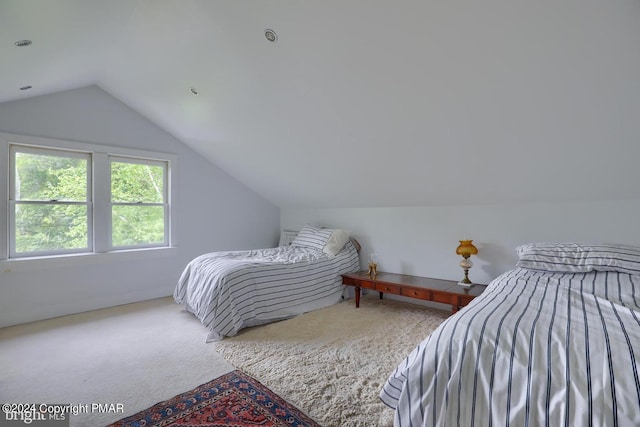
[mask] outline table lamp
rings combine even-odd
[[[474,285],[468,278],[468,271],[473,265],[472,261],[469,259],[471,255],[475,255],[478,253],[478,249],[472,244],[473,240],[459,240],[460,244],[456,250],[456,254],[460,255],[464,258],[460,263],[461,268],[464,270],[464,276],[463,280],[459,282],[459,285],[468,288]]]

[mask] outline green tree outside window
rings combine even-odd
[[[166,168],[164,164],[155,164],[112,161],[111,166],[112,240],[112,247],[124,247],[151,244],[162,244],[165,240],[165,172]]]

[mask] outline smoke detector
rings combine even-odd
[[[270,29],[266,29],[264,32],[265,38],[269,41],[273,43],[274,43],[277,41],[278,37],[274,30]]]

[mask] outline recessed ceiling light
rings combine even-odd
[[[276,42],[278,38],[277,34],[272,30],[270,29],[266,29],[264,33],[267,40],[274,43]]]
[[[22,91],[31,89],[32,87],[31,85],[27,85],[27,86],[20,87],[20,91],[21,89]]]
[[[198,95],[199,93],[194,87],[190,87],[192,88],[189,88],[190,92],[194,95]]]
[[[16,47],[24,47],[28,46],[32,44],[32,41],[27,39],[23,39],[25,40],[19,40],[14,43]]]

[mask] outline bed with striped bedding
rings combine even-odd
[[[207,341],[216,341],[228,336],[235,336],[240,329],[280,320],[334,304],[341,300],[344,288],[341,275],[360,270],[359,256],[354,241],[348,241],[334,257],[314,247],[295,245],[245,251],[214,252],[197,257],[188,264],[181,276],[174,292],[175,303],[186,305],[186,310],[194,314],[210,330]]]
[[[638,359],[640,355],[640,248],[610,246],[589,247],[585,255],[584,247],[565,249],[544,259],[545,265],[532,263],[531,253],[519,253],[522,265],[496,278],[483,294],[456,315],[449,318],[407,356],[384,385],[379,398],[395,410],[395,426],[640,426],[640,387]],[[538,270],[539,266],[549,268],[549,263],[564,265],[556,271]],[[581,259],[576,264],[570,259]]]

